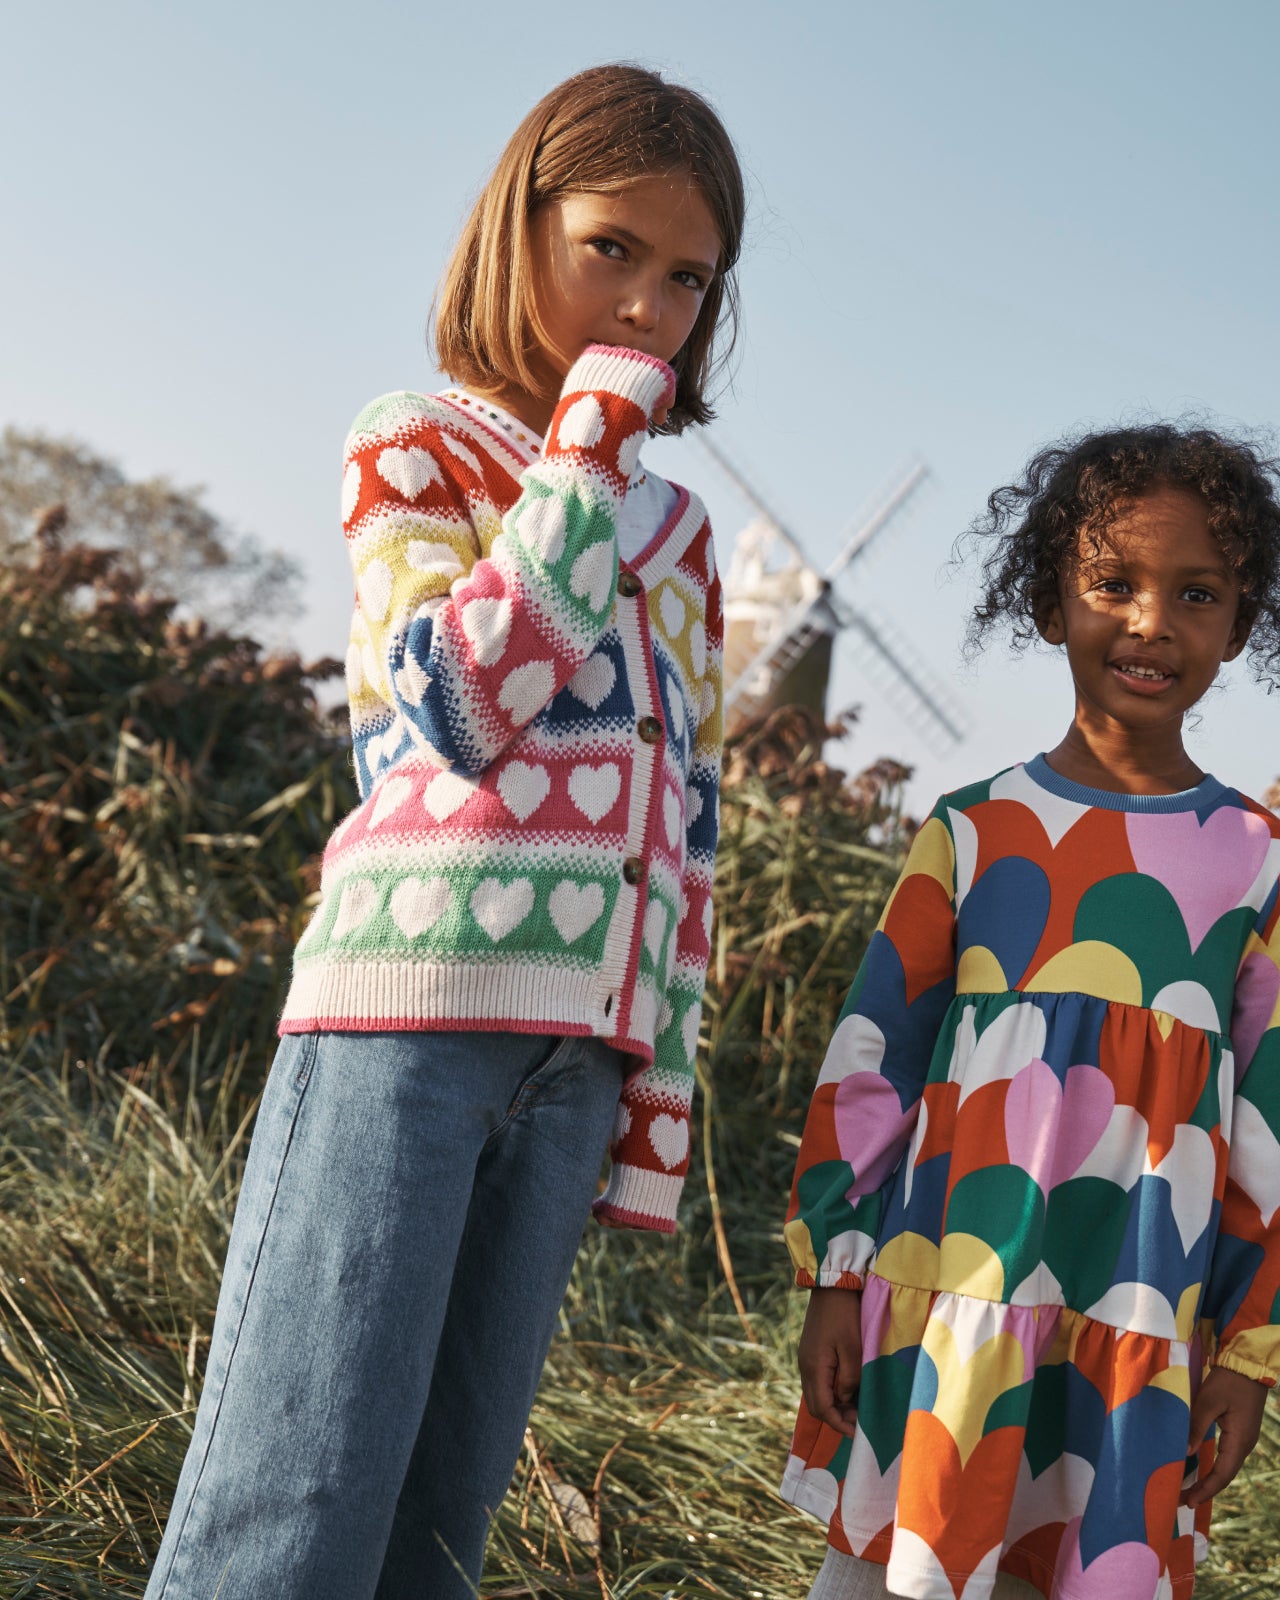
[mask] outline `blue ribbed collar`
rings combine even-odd
[[[1193,788],[1178,792],[1160,795],[1135,794],[1091,788],[1066,779],[1053,770],[1042,752],[1024,764],[1024,771],[1036,784],[1053,794],[1081,805],[1123,812],[1164,813],[1199,811],[1213,804],[1225,791],[1225,786],[1211,775],[1207,775]]]

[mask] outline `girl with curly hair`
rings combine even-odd
[[[1040,452],[1020,483],[996,490],[976,531],[990,540],[973,639],[1000,623],[1061,649],[1075,685],[1075,713],[1063,739],[1046,753],[941,798],[920,831],[855,980],[822,1068],[803,1135],[786,1232],[800,1284],[812,1290],[799,1355],[804,1395],[783,1494],[830,1523],[829,1550],[810,1600],[1043,1596],[1059,1600],[1188,1600],[1206,1544],[1212,1497],[1233,1478],[1257,1440],[1267,1392],[1280,1375],[1280,818],[1197,766],[1183,745],[1183,721],[1226,663],[1248,648],[1263,680],[1280,676],[1280,511],[1277,463],[1212,430],[1161,425],[1100,433]]]

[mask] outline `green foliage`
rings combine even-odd
[[[175,619],[171,602],[146,599],[111,554],[44,538],[31,562],[13,564],[0,578],[0,1047],[33,1063],[108,1055],[120,1071],[174,1052],[203,1020],[206,1044],[224,1058],[246,1041],[262,1059],[311,883],[307,867],[355,793],[344,742],[318,715],[313,686],[335,663],[304,668],[295,657],[263,659],[254,641]]]

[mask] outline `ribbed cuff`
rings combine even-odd
[[[671,367],[660,359],[620,346],[590,345],[574,363],[565,378],[561,396],[586,392],[607,392],[629,399],[644,411],[646,418],[651,418],[656,407],[662,404],[670,405],[676,395],[676,377]]]
[[[1235,1357],[1228,1353],[1219,1353],[1211,1359],[1210,1365],[1239,1374],[1258,1382],[1269,1389],[1277,1386],[1277,1373],[1273,1368],[1259,1361]]]
[[[593,1204],[593,1214],[628,1227],[668,1234],[675,1233],[677,1207],[684,1179],[615,1161],[612,1167],[605,1191]]]

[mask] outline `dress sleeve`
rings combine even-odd
[[[1213,1317],[1217,1342],[1214,1363],[1274,1387],[1280,1377],[1280,889],[1277,885],[1260,914],[1248,942],[1238,975],[1231,1033],[1237,1078],[1231,1114],[1229,1154],[1221,1220],[1205,1297],[1205,1313]]]
[[[719,827],[719,787],[723,747],[722,671],[723,613],[719,577],[709,581],[705,623],[706,642],[705,671],[694,689],[697,712],[685,797],[685,862],[671,973],[658,1013],[653,1063],[629,1079],[623,1088],[611,1151],[609,1184],[594,1206],[595,1215],[631,1226],[666,1233],[675,1232],[677,1202],[689,1164],[691,1107],[695,1080],[695,1061],[707,971],[712,920],[712,886]],[[707,552],[711,551],[710,530],[704,530]]]
[[[616,517],[654,410],[674,394],[674,375],[665,363],[619,347],[590,346],[571,368],[550,427],[542,459],[522,473],[520,497],[506,514],[486,556],[467,512],[467,493],[473,486],[483,492],[484,465],[466,443],[381,401],[356,421],[347,449],[343,508],[359,602],[353,642],[356,676],[373,685],[374,711],[353,701],[358,777],[362,791],[411,744],[440,768],[472,776],[482,771],[575,674],[608,625],[617,579]]]
[[[917,1118],[934,1046],[956,986],[955,852],[944,801],[940,801],[918,833],[856,976],[828,1049],[808,1113],[797,1162],[785,1235],[800,1286],[861,1289],[880,1226],[888,1185],[902,1159]]]

